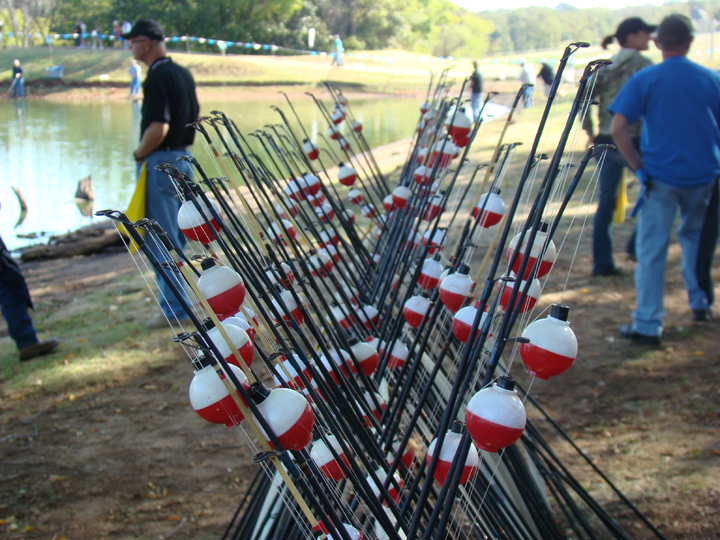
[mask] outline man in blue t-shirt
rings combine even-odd
[[[680,222],[677,232],[682,251],[682,274],[695,320],[707,320],[710,315],[707,295],[698,284],[696,264],[702,226],[712,188],[720,173],[720,75],[686,59],[693,37],[692,23],[688,17],[675,14],[665,18],[659,26],[655,40],[663,55],[663,63],[640,70],[630,78],[608,110],[614,114],[612,134],[618,148],[633,169],[643,186],[636,244],[638,264],[635,274],[638,307],[633,314],[633,324],[620,327],[621,336],[641,343],[659,345],[662,337],[663,297],[665,266],[672,225],[679,206]],[[641,138],[641,156],[634,147],[626,127],[640,119],[644,122]]]

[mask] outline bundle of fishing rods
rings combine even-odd
[[[189,358],[190,403],[204,420],[235,428],[253,451],[257,472],[222,538],[241,540],[323,538],[343,539],[482,539],[630,538],[621,525],[583,486],[546,440],[547,434],[564,441],[607,485],[624,507],[623,519],[641,523],[661,539],[662,535],[573,442],[512,374],[547,380],[571,368],[579,347],[569,322],[570,307],[558,303],[535,313],[542,291],[558,272],[555,265],[571,227],[562,221],[591,158],[603,159],[607,147],[590,147],[575,165],[565,147],[589,105],[594,76],[608,61],[593,61],[585,68],[553,154],[537,153],[568,60],[584,43],[566,47],[515,193],[503,202],[502,185],[517,144],[503,142],[526,86],[515,95],[490,162],[475,165],[469,154],[485,120],[471,121],[462,101],[466,80],[455,96],[446,70],[432,76],[406,162],[393,189],[382,173],[345,96],[330,85],[331,109],[311,94],[329,127],[321,146],[312,141],[286,95],[294,122],[277,106],[280,122],[245,136],[230,118],[217,110],[194,124],[219,176],[212,176],[191,156],[192,178],[171,164],[161,165],[183,201],[177,221],[190,244],[182,250],[157,223],[146,219],[134,222],[118,211],[103,211],[126,237],[138,266],[153,269],[185,310],[188,319],[168,321]],[[592,178],[584,187],[583,201],[593,193]]]

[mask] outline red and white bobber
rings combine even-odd
[[[355,222],[355,215],[353,211],[349,209],[345,209],[345,219],[351,224]]]
[[[327,245],[327,246],[318,250],[318,254],[326,254],[334,263],[338,263],[340,260],[340,255],[337,249],[332,245]]]
[[[320,361],[327,371],[335,384],[339,384],[337,376],[333,369],[333,365],[339,369],[345,377],[349,377],[350,373],[356,373],[356,369],[352,362],[349,354],[345,351],[341,349],[329,349],[330,360],[323,354],[320,355]]]
[[[461,432],[462,426],[459,422],[455,422],[452,430],[447,432],[444,439],[435,471],[433,477],[440,487],[445,483],[462,438]],[[476,448],[471,444],[465,461],[459,482],[459,484],[464,484],[476,474],[479,464],[479,456]],[[434,439],[429,446],[426,456],[427,463],[429,465],[434,455],[437,439]]]
[[[301,202],[305,199],[305,195],[302,189],[296,180],[290,179],[284,189],[285,194],[292,200],[299,202]]]
[[[268,238],[276,244],[287,246],[285,231],[286,230],[290,240],[294,240],[296,236],[296,232],[291,222],[287,220],[281,219],[282,226],[275,221],[267,230]]]
[[[569,307],[558,304],[552,304],[551,313],[547,318],[538,320],[528,325],[522,333],[522,337],[529,339],[530,343],[521,343],[519,347],[519,353],[530,374],[547,381],[551,376],[560,375],[569,369],[576,359],[578,351],[578,344],[577,339],[568,322]]]
[[[322,186],[319,178],[313,174],[306,173],[301,177],[297,178],[296,181],[299,187],[301,187],[305,195],[311,195],[316,196],[320,190]]]
[[[242,359],[247,366],[251,366],[255,352],[252,341],[246,332],[237,326],[224,322],[220,322],[231,341],[235,350],[239,353]],[[219,328],[213,327],[208,330],[208,335],[220,353],[227,363],[242,367],[235,356],[234,351],[230,347],[220,332]]]
[[[482,194],[477,204],[472,211],[472,216],[479,220],[479,225],[484,228],[489,228],[495,225],[501,221],[505,213],[505,205],[500,196],[500,190],[497,188],[492,188],[490,192]]]
[[[395,483],[391,482],[388,488],[388,493],[391,499],[392,499],[397,503],[399,499],[399,494],[395,484],[402,487],[402,482],[397,472],[394,475]],[[379,489],[370,475],[368,475],[366,479],[369,486],[374,495],[381,500],[383,505],[388,505],[384,498],[380,499],[380,491]],[[381,468],[375,469],[375,474],[381,485],[384,485],[387,478],[387,473]]]
[[[336,301],[341,304],[345,302],[345,298],[349,299],[350,302],[355,308],[357,311],[357,305],[358,292],[355,288],[344,285],[340,285],[337,287],[341,290],[336,291],[335,296]]]
[[[268,279],[272,285],[279,283],[285,288],[289,288],[294,281],[294,273],[289,265],[283,262],[281,262],[282,271],[275,266],[273,266],[265,272]]]
[[[428,229],[423,235],[423,239],[422,240],[423,246],[427,246],[429,241],[431,243],[427,253],[433,256],[436,252],[444,250],[447,244],[447,238],[446,229],[439,228],[434,231],[434,234],[432,229]],[[430,239],[432,234],[432,241]]]
[[[426,314],[430,306],[430,300],[424,296],[418,295],[412,297],[405,302],[403,309],[403,315],[407,323],[414,328],[418,328]]]
[[[341,123],[345,118],[345,112],[342,107],[335,107],[332,114],[330,118],[333,123],[333,124],[337,125]]]
[[[394,203],[394,199],[393,199],[392,195],[387,195],[383,200],[383,207],[385,208],[386,212],[390,212],[398,208]]]
[[[408,444],[404,451],[402,456],[401,461],[406,468],[410,469],[415,459],[416,453],[415,447],[411,444]],[[387,460],[388,465],[392,465],[400,447],[400,442],[395,442],[392,446],[392,452],[388,453]]]
[[[431,150],[431,163],[434,164],[439,158],[439,166],[444,168],[448,166],[451,160],[456,156],[457,148],[450,139],[444,138],[436,141]]]
[[[349,141],[342,137],[337,141],[340,149],[347,152],[351,150],[351,146]]]
[[[340,327],[344,329],[350,329],[353,323],[353,317],[348,309],[344,303],[339,306],[331,307],[332,314],[335,319],[338,323]]]
[[[408,233],[406,244],[406,248],[407,247],[411,249],[415,249],[422,243],[422,238],[420,234],[415,230],[411,229]]]
[[[331,205],[326,202],[319,207],[315,209],[315,213],[319,220],[323,223],[329,223],[335,216],[335,212]]]
[[[520,313],[526,312],[534,308],[541,294],[542,288],[539,279],[535,278],[532,282],[521,308]],[[508,307],[512,291],[514,286],[514,282],[510,280],[503,289],[500,301],[500,305],[504,311],[508,311]],[[522,281],[516,301],[519,299],[526,285],[526,281]],[[498,284],[498,289],[502,286],[500,282]],[[514,274],[510,274],[514,277]]]
[[[427,155],[427,149],[426,147],[422,147],[416,152],[415,157],[415,162],[419,164],[425,163],[424,162]],[[419,129],[422,130],[422,127]]]
[[[373,392],[375,398],[375,402],[369,392],[365,391],[363,395],[365,401],[374,417],[379,421],[386,406],[385,402],[380,394]],[[379,409],[375,404],[376,401],[379,406]]]
[[[420,110],[421,114],[423,114],[427,113],[430,109],[430,103],[426,101],[422,105],[421,103]]]
[[[324,194],[321,191],[317,196],[309,195],[306,196],[306,200],[312,207],[316,208],[322,206],[327,200]]]
[[[320,149],[317,144],[307,139],[303,139],[303,152],[307,155],[308,159],[312,161],[318,158],[320,153]]]
[[[352,353],[357,361],[362,372],[368,377],[376,371],[379,361],[379,354],[376,348],[369,343],[353,339],[350,340]],[[354,340],[356,343],[352,344]]]
[[[453,318],[452,325],[452,331],[454,336],[462,343],[468,343],[471,328],[477,314],[478,308],[474,305],[463,307],[458,311]],[[481,330],[487,319],[487,312],[483,312],[478,327],[478,332]]]
[[[244,316],[241,317],[242,313],[238,313],[221,321],[224,323],[235,326],[245,331],[248,336],[253,344],[255,339],[256,331]]]
[[[420,287],[424,290],[430,290],[438,286],[441,273],[444,271],[441,263],[433,258],[429,258],[424,260],[417,282]]]
[[[328,127],[327,133],[328,137],[332,140],[336,140],[340,138],[341,137],[341,133],[337,127],[334,126],[336,125],[332,125]]]
[[[196,208],[194,202],[190,200],[184,202],[179,209],[177,217],[177,222],[180,229],[184,236],[191,240],[199,242],[203,244],[207,244],[215,240],[215,234],[220,230],[221,226],[204,201],[198,198],[197,203],[200,209]],[[210,204],[212,208],[217,216],[221,216],[221,210],[218,204],[214,201],[210,200]],[[209,225],[205,220],[207,218]]]
[[[197,282],[198,289],[207,300],[211,308],[221,319],[225,318],[238,311],[244,300],[246,293],[245,285],[240,275],[229,267],[216,264],[215,259],[210,258],[202,261],[201,266],[203,271]]]
[[[324,230],[319,233],[319,247],[322,248],[326,247],[328,245],[337,245],[340,241],[339,237],[335,231],[331,229],[329,232]]]
[[[528,279],[546,242],[548,226],[546,223],[542,223],[534,240],[528,263],[522,279]],[[556,248],[553,241],[550,240],[544,254],[543,254],[536,277],[539,278],[545,276],[551,269],[555,261],[557,254]],[[512,268],[512,271],[517,274],[524,254],[529,234],[529,230],[525,235],[522,246],[519,251]],[[506,252],[507,260],[510,261],[517,247],[521,233],[520,233],[511,240]]]
[[[349,102],[347,98],[344,94],[341,93],[340,92],[336,98],[336,102],[339,106],[343,107],[347,106]]]
[[[284,198],[282,202],[275,205],[275,209],[279,217],[286,220],[288,219],[288,215],[291,217],[296,217],[299,212],[299,208],[297,203],[293,200],[289,198]]]
[[[405,343],[397,340],[394,345],[389,356],[387,365],[389,369],[394,369],[401,368],[405,363],[409,355],[409,350]]]
[[[268,389],[259,382],[251,385],[249,393],[264,420],[272,431],[284,450],[300,450],[309,444],[312,439],[312,433],[314,422],[314,415],[311,405],[302,394],[294,390],[284,388]],[[273,449],[274,445],[260,423],[256,420],[261,431]]]
[[[439,297],[445,307],[452,312],[458,311],[470,293],[474,284],[468,274],[470,269],[467,265],[461,264],[455,273],[449,275],[439,284]]]
[[[443,203],[445,199],[445,195],[441,192],[436,194],[432,196],[428,202],[426,203],[424,212],[421,218],[425,221],[431,221],[437,217],[443,210]]]
[[[310,456],[325,477],[332,480],[339,481],[345,478],[345,473],[324,440],[319,439],[314,441],[311,449]],[[350,463],[348,458],[337,439],[334,435],[328,434],[326,438],[328,443],[335,451],[341,461],[345,464],[346,468],[350,469]]]
[[[353,120],[350,125],[351,128],[354,132],[359,133],[363,130],[363,124],[361,121],[357,120]]]
[[[408,187],[402,186],[398,186],[392,191],[391,195],[393,202],[399,209],[404,209],[408,201],[412,195],[412,191]]]
[[[288,358],[284,356],[280,356],[278,364],[275,368],[275,373],[273,377],[276,386],[294,389],[304,389],[305,385],[300,375]],[[294,361],[301,369],[302,376],[309,382],[311,379],[311,374],[308,368],[302,360],[297,354],[293,354]]]
[[[343,163],[339,163],[338,179],[341,184],[345,186],[350,187],[354,184],[357,178],[357,174],[356,170],[352,167]]]
[[[287,290],[283,290],[280,294],[280,299],[296,323],[301,325],[304,321],[304,316],[301,308],[296,301],[291,292]],[[281,307],[277,300],[273,298],[272,303],[280,314],[282,315],[282,319],[289,325],[290,321]]]
[[[429,184],[432,173],[432,168],[426,167],[425,165],[421,165],[415,169],[413,176],[415,182],[421,186],[425,186]]]
[[[359,322],[363,324],[366,328],[371,329],[373,325],[377,322],[379,311],[372,305],[368,304],[361,307],[356,308],[356,317]]]
[[[364,205],[361,208],[361,213],[363,217],[370,219],[374,218],[378,215],[375,206],[371,203]]]
[[[356,188],[354,188],[348,191],[348,199],[350,203],[355,204],[362,204],[363,200],[363,196],[361,191]]]
[[[205,358],[201,356],[200,361],[203,367],[195,372],[189,388],[189,401],[194,410],[206,421],[217,424],[223,424],[229,427],[239,424],[243,420],[244,416],[222,381],[227,377],[221,370],[220,374],[207,362]],[[242,385],[248,390],[249,386],[245,375],[240,368],[230,365],[231,370]],[[246,405],[245,401],[240,398],[241,402]],[[239,391],[235,390],[239,397]]]
[[[448,113],[447,123],[448,121],[448,132],[454,141],[467,138],[472,128],[472,121],[465,108],[461,108],[453,113],[455,114]]]
[[[468,403],[465,416],[466,426],[474,442],[479,448],[488,452],[496,452],[500,449],[509,446],[518,440],[523,433],[526,423],[526,414],[524,406],[515,389],[515,382],[513,378],[508,376],[502,376],[490,387],[484,388],[475,394]]]

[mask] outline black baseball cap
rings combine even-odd
[[[136,37],[143,36],[153,40],[164,41],[165,37],[164,30],[154,19],[144,18],[136,21],[129,32],[121,35],[122,39],[130,39]]]
[[[657,28],[657,26],[647,24],[645,21],[638,17],[631,17],[633,18],[628,18],[622,21],[617,28],[615,35],[619,42],[623,43],[629,34],[636,33],[639,31],[645,31],[652,34]]]

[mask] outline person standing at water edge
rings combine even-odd
[[[11,83],[12,87],[13,98],[22,97],[24,96],[24,69],[19,60],[15,59],[13,63],[12,77],[13,79]]]
[[[141,72],[141,68],[135,59],[132,59],[128,72],[131,78],[130,85],[130,98],[139,97],[141,84],[140,85]]]
[[[138,165],[138,176],[144,165],[146,174],[146,217],[157,221],[167,233],[178,249],[183,249],[186,241],[177,224],[177,214],[181,203],[176,197],[175,186],[166,174],[155,170],[156,164],[171,163],[182,173],[192,177],[190,164],[176,159],[190,154],[189,147],[194,142],[195,130],[187,125],[199,120],[199,109],[193,77],[187,69],[176,64],[167,56],[164,43],[165,35],[161,26],[153,19],[139,19],[122,38],[129,41],[134,58],[148,66],[147,76],[143,84],[143,96],[141,130],[141,140],[133,155]],[[173,322],[177,319],[183,321],[187,319],[187,315],[164,281],[156,273],[161,295],[160,302],[164,317],[159,314],[148,322],[148,328],[159,328],[167,325],[166,318]],[[162,261],[167,259],[157,246],[151,245],[155,255]]]
[[[691,19],[683,15],[675,14],[667,17],[659,25],[655,41],[662,53],[663,63],[640,70],[629,79],[609,108],[614,115],[612,133],[614,141],[644,187],[643,204],[639,212],[636,247],[638,262],[635,274],[638,307],[633,314],[633,323],[620,328],[621,336],[640,343],[657,345],[661,343],[665,268],[672,224],[678,207],[680,211],[680,224],[677,231],[682,251],[682,273],[694,320],[708,320],[710,316],[707,293],[698,285],[696,269],[699,243],[704,219],[713,187],[720,174],[720,74],[692,62],[686,58],[694,37]],[[642,156],[634,146],[629,126],[640,118],[643,122],[641,141]]]
[[[335,34],[334,38],[333,49],[333,59],[330,66],[337,64],[339,67],[344,65],[343,64],[342,56],[344,52],[343,44],[338,34]]]
[[[27,308],[33,309],[33,304],[26,283],[17,265],[10,255],[2,239],[0,237],[0,308],[8,327],[9,334],[17,345],[19,361],[26,361],[51,352],[61,344],[57,339],[39,340]]]
[[[524,59],[520,59],[519,63],[522,68],[518,78],[521,84],[528,85],[523,94],[523,101],[525,109],[532,107],[533,103],[533,96],[534,86],[536,82],[536,73],[534,67]]]
[[[605,50],[616,38],[622,48],[619,52],[611,57],[612,64],[598,71],[593,86],[592,99],[599,101],[598,116],[598,134],[594,135],[593,117],[590,110],[585,116],[583,126],[589,137],[589,144],[612,144],[611,128],[612,116],[608,108],[628,79],[636,72],[651,65],[652,61],[639,53],[649,49],[650,34],[656,30],[656,26],[650,25],[639,18],[628,18],[621,22],[614,34],[605,38],[601,44]],[[598,205],[593,224],[593,265],[592,274],[596,276],[610,276],[619,274],[620,270],[615,264],[613,256],[613,244],[611,232],[614,211],[624,169],[628,165],[618,150],[608,150],[598,179],[599,195]],[[637,122],[627,127],[635,148],[639,149],[642,122]],[[635,252],[633,234],[627,250],[632,256]]]
[[[541,61],[541,70],[540,68],[539,76],[543,82],[544,95],[547,97],[549,96],[553,81],[555,77],[555,73],[549,61],[543,58]]]
[[[473,64],[474,70],[470,77],[471,87],[471,106],[473,114],[473,120],[477,122],[480,110],[480,104],[483,98],[483,80],[482,75],[479,70],[479,61],[474,59]]]

